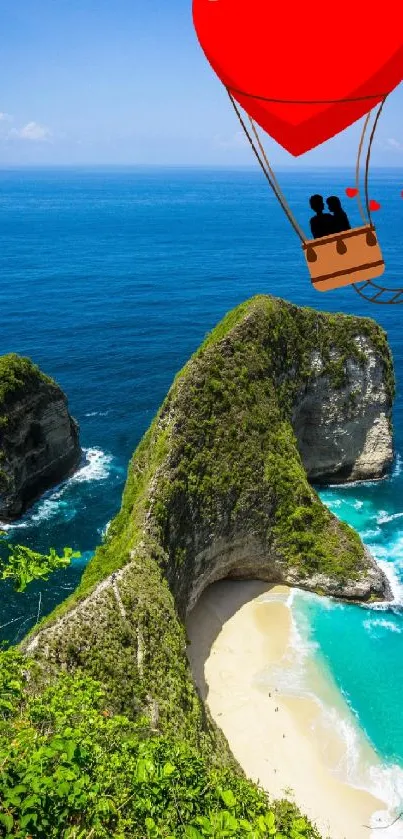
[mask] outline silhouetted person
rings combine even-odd
[[[329,213],[324,213],[324,209],[325,209],[323,197],[320,195],[312,195],[310,199],[310,206],[315,211],[316,215],[311,218],[310,221],[311,230],[313,238],[320,238],[335,232],[334,227],[334,217]]]
[[[336,196],[331,196],[327,198],[326,202],[329,209],[332,214],[334,227],[334,232],[337,233],[350,229],[352,229],[347,216],[341,205],[340,199]]]

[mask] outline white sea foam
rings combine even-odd
[[[268,670],[261,673],[256,681],[260,686],[277,690],[280,694],[288,696],[304,696],[314,698],[307,679],[307,663],[317,648],[317,644],[309,638],[308,623],[304,624],[302,632],[298,627],[294,617],[292,606],[296,592],[292,589],[287,599],[282,601],[290,610],[291,621],[290,644],[283,658],[278,666],[271,666]],[[264,599],[268,602],[275,602],[278,598],[269,595]],[[298,592],[298,597],[305,596]]]
[[[335,484],[328,484],[329,489],[348,489],[356,487],[369,487],[377,485],[388,478],[385,477],[377,479],[371,480],[358,480],[349,482],[347,485]]]
[[[326,499],[322,498],[326,504],[330,509],[338,509],[342,506],[343,502],[341,499]]]
[[[403,797],[403,770],[398,766],[379,763],[374,752],[373,759],[369,762],[364,748],[365,736],[359,728],[358,723],[350,711],[345,717],[336,708],[327,708],[322,705],[322,718],[324,726],[331,731],[337,731],[345,745],[345,749],[339,762],[333,769],[334,774],[342,781],[347,781],[352,787],[366,791],[385,803],[388,809],[376,812],[372,815],[371,822],[372,830],[370,834],[371,839],[388,838],[403,839],[403,825],[401,821],[390,827],[400,810]]]
[[[85,458],[85,462],[69,480],[70,483],[79,483],[87,481],[100,480],[104,480],[109,476],[112,460],[112,456],[107,454],[97,447],[95,447],[84,450]]]
[[[381,511],[377,519],[377,523],[380,524],[387,523],[403,517],[403,512],[396,513],[389,515],[385,511]]]
[[[24,528],[28,526],[28,522],[26,521],[22,521],[14,523],[15,522],[4,522],[0,521],[0,530],[7,532],[13,529],[17,529]]]
[[[368,790],[387,804],[388,810],[378,811],[372,815],[371,824],[373,829],[370,835],[371,839],[403,839],[403,821],[399,819],[395,821],[402,810],[403,792],[403,770],[395,764],[373,766],[367,768]]]
[[[392,473],[392,477],[396,477],[400,475],[402,471],[403,467],[403,460],[400,454],[397,454],[396,457]]]
[[[369,618],[363,622],[363,626],[372,634],[376,634],[376,629],[384,629],[398,634],[402,634],[403,629],[395,623],[393,621],[381,618]]]
[[[378,526],[376,529],[372,529],[361,532],[361,537],[364,541],[370,539],[376,538],[381,535],[381,530]]]
[[[107,454],[97,447],[82,450],[84,454],[83,463],[73,475],[54,489],[49,490],[37,504],[26,513],[20,522],[0,523],[0,528],[7,531],[16,529],[25,528],[33,524],[38,524],[55,516],[62,514],[65,521],[71,520],[75,517],[77,510],[70,500],[64,498],[69,488],[76,483],[106,480],[110,473],[113,459],[111,455]]]
[[[295,590],[294,588],[290,588],[288,597],[287,598],[285,605],[290,609],[291,609],[294,601],[295,595]]]
[[[366,790],[385,803],[388,809],[373,814],[371,822],[372,830],[368,831],[371,839],[403,839],[403,819],[397,818],[403,810],[403,768],[394,764],[382,764],[375,756],[371,761],[365,748],[365,734],[359,729],[359,723],[347,706],[345,715],[341,710],[332,709],[322,704],[324,724],[340,732],[345,744],[345,751],[339,765],[333,769],[338,775],[355,787]],[[394,601],[390,603],[375,603],[368,607],[370,616],[364,622],[365,629],[376,636],[403,632],[399,624],[394,622],[389,610],[401,611],[403,604],[403,532],[397,533],[387,546],[371,542],[381,536],[382,530],[379,526],[360,533],[390,584]],[[368,520],[380,525],[403,518],[403,513],[391,513],[387,510],[380,510]],[[321,496],[324,503],[335,511],[345,503],[357,509],[367,505],[357,503],[356,499],[346,502],[341,499],[328,499],[324,492]],[[399,455],[395,461],[392,477],[402,474],[403,460]],[[377,481],[356,482],[355,486],[376,486]]]
[[[102,539],[105,539],[112,521],[113,520],[109,520],[105,526],[99,530]]]
[[[109,410],[107,411],[94,411],[88,412],[84,415],[87,417],[102,416],[102,417],[107,416],[111,413],[110,412]]]
[[[403,585],[399,577],[394,563],[386,560],[382,560],[376,557],[379,566],[387,578],[391,588],[393,600],[388,603],[373,604],[373,608],[378,608],[388,609],[392,604],[403,605]]]
[[[308,618],[298,612],[298,624],[292,612],[291,649],[283,663],[286,672],[279,667],[276,673],[271,672],[273,682],[281,694],[313,697],[321,710],[319,726],[324,732],[338,732],[345,747],[337,764],[329,767],[338,778],[356,788],[369,792],[387,805],[388,809],[373,814],[369,839],[403,839],[403,821],[399,821],[392,827],[388,827],[398,814],[403,800],[403,770],[399,766],[382,764],[373,752],[373,758],[369,761],[368,743],[356,717],[348,705],[346,698],[337,700],[339,707],[332,706],[314,691],[311,681],[312,667],[318,645],[310,639]],[[391,621],[371,617],[365,622],[395,632],[400,630]],[[310,594],[298,592],[296,596],[301,599],[316,597]],[[319,738],[322,744],[326,761],[326,736]],[[343,607],[330,602],[330,608]]]

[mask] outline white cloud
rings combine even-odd
[[[49,128],[34,121],[31,121],[22,128],[17,131],[16,134],[20,139],[23,139],[36,142],[47,141],[51,140],[52,134]]]
[[[393,138],[388,138],[387,141],[387,146],[390,148],[395,149],[401,151],[403,150],[403,145],[397,139]]]
[[[247,146],[248,142],[242,130],[235,133],[235,134],[228,138],[225,138],[220,135],[216,135],[213,139],[213,143],[216,148],[224,149],[226,150],[243,148]]]
[[[403,143],[393,137],[391,137],[385,140],[375,139],[374,145],[380,149],[387,152],[403,152]]]
[[[10,115],[4,112],[0,112],[0,122],[8,122],[8,123],[13,121],[13,117]]]

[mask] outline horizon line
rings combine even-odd
[[[163,168],[198,169],[245,169],[259,171],[258,166],[251,163],[183,163],[118,163],[112,162],[92,163],[88,162],[54,163],[8,163],[0,161],[0,171],[5,171],[13,169],[35,169],[102,168],[127,169]],[[302,164],[300,168],[307,171],[316,170],[335,170],[339,169],[343,171],[354,168],[345,164]],[[402,164],[378,164],[371,167],[371,171],[388,169],[395,170],[403,170],[403,161]],[[295,171],[294,165],[288,164],[274,164],[277,170],[284,170]]]

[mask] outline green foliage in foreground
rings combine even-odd
[[[4,543],[8,552],[4,558],[0,558],[0,579],[11,579],[17,592],[23,592],[29,583],[39,579],[46,580],[55,570],[69,566],[72,558],[77,558],[82,555],[78,552],[74,552],[70,547],[65,547],[62,556],[57,555],[55,549],[51,548],[48,555],[41,554],[23,545],[14,545],[10,543]]]
[[[113,715],[101,686],[89,677],[64,675],[39,695],[26,695],[26,664],[18,652],[10,650],[0,656],[0,836],[4,839],[118,839],[201,839],[205,837],[243,839],[319,839],[317,832],[298,814],[293,805],[284,801],[270,807],[265,794],[251,783],[227,768],[212,767],[190,744],[173,737],[150,735],[148,718],[141,718],[134,722],[122,715]]]

